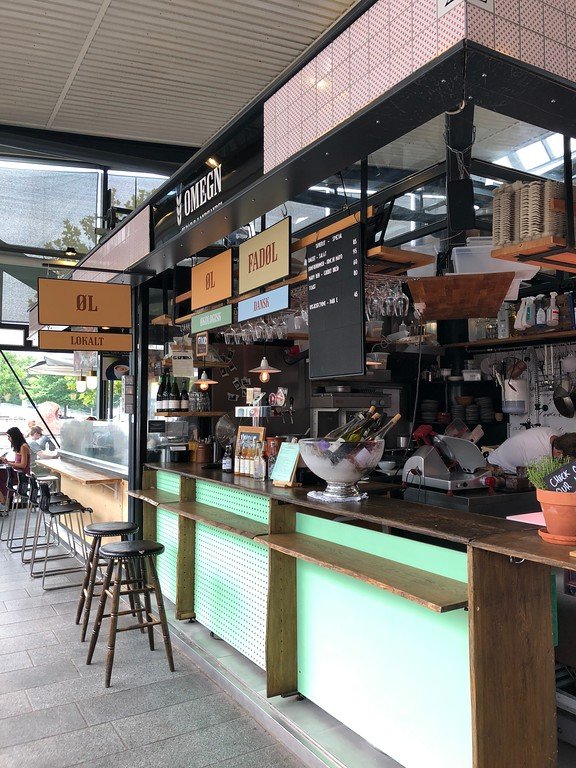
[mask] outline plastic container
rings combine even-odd
[[[452,252],[452,257],[455,274],[516,272],[516,275],[504,300],[509,301],[515,301],[518,297],[518,292],[522,281],[529,280],[539,271],[539,267],[520,265],[514,262],[500,259],[492,259],[491,254],[493,247],[490,243],[455,247]]]
[[[430,264],[425,266],[407,270],[407,276],[412,277],[432,277],[436,276],[436,272],[437,252],[438,246],[434,244],[427,244],[429,245],[411,246],[401,246],[402,251],[403,250],[426,254],[435,257],[433,262]]]

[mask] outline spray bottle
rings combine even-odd
[[[546,327],[546,310],[544,307],[544,294],[540,294],[536,296],[535,305],[535,325],[539,327]]]
[[[526,326],[525,325],[526,303],[526,298],[522,298],[516,317],[514,324],[514,329],[518,331],[525,330]]]
[[[535,324],[535,301],[534,297],[528,297],[526,301],[526,305],[524,323],[524,327],[527,328],[533,327]]]
[[[559,323],[559,311],[556,302],[557,292],[550,292],[550,304],[546,312],[546,325],[550,327],[556,327]]]

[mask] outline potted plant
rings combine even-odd
[[[538,532],[544,539],[557,543],[576,543],[576,494],[571,492],[563,492],[559,490],[550,490],[544,480],[547,476],[555,472],[568,463],[566,457],[544,457],[531,463],[527,467],[527,474],[530,481],[536,489],[536,494],[544,515],[547,530]]]

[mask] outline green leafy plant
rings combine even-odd
[[[544,482],[544,478],[551,473],[554,472],[567,463],[566,457],[543,457],[528,464],[526,468],[529,481],[536,489],[549,490]]]

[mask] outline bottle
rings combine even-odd
[[[248,474],[249,465],[248,458],[248,449],[246,445],[241,448],[240,465],[240,475],[245,476]]]
[[[536,296],[535,303],[535,325],[541,327],[546,327],[546,311],[544,307],[544,294],[540,294]]]
[[[234,455],[234,474],[236,475],[240,475],[241,473],[240,469],[241,451],[237,450]]]
[[[247,476],[252,477],[254,476],[254,464],[255,448],[254,444],[250,444],[247,449],[246,468],[246,472]]]
[[[266,478],[266,461],[263,455],[263,447],[261,442],[257,442],[254,450],[253,467],[253,476],[256,481],[264,481]]]
[[[550,292],[550,304],[546,311],[546,325],[550,327],[556,327],[559,323],[559,311],[556,302],[557,292]]]
[[[334,441],[333,440],[335,450],[340,442],[349,441],[356,442],[360,440],[364,431],[376,418],[380,418],[380,415],[375,410],[363,419],[359,420],[359,422],[354,424],[346,430]]]
[[[364,438],[364,434],[372,432],[377,428],[381,418],[380,413],[374,413],[369,417],[355,429],[350,432],[346,433],[345,440],[349,442],[358,442]]]
[[[169,400],[169,406],[168,410],[172,413],[173,412],[179,412],[180,408],[180,393],[177,382],[175,377],[172,384]]]
[[[370,435],[370,440],[383,440],[388,431],[401,419],[401,414],[398,413],[391,418],[387,423],[375,432]]]
[[[163,399],[163,411],[170,411],[171,384],[171,379],[169,371],[166,371],[166,378]]]
[[[500,339],[504,339],[509,337],[509,324],[508,305],[504,302],[501,306],[497,316],[497,337]]]
[[[186,386],[186,382],[184,380],[180,393],[180,411],[187,414],[190,410],[190,403],[188,391]]]
[[[373,414],[376,410],[375,406],[371,406],[365,413],[361,411],[345,424],[336,428],[325,435],[325,439],[330,440],[334,440],[340,437],[345,433],[357,426],[367,417]]]
[[[524,323],[525,329],[535,326],[535,301],[534,297],[527,297],[526,302],[525,314]]]
[[[232,448],[230,444],[228,444],[225,449],[225,451],[222,460],[222,471],[225,473],[233,473],[233,468]]]
[[[156,412],[160,412],[164,411],[164,401],[165,379],[165,373],[163,373],[160,380],[156,397]]]

